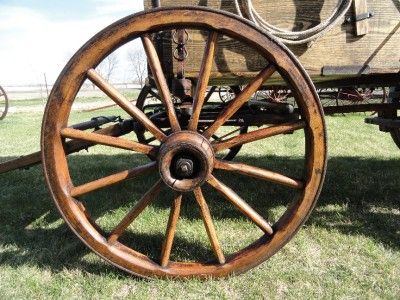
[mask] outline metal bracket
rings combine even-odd
[[[387,132],[389,132],[393,130],[394,129],[400,129],[400,119],[398,118],[388,119],[390,118],[376,117],[370,117],[365,119],[365,123],[375,125],[379,125],[379,127],[380,131]]]
[[[374,13],[370,12],[366,12],[368,13],[365,13],[354,16],[347,17],[345,21],[347,21],[344,23],[354,23],[362,21],[368,19],[372,18],[374,15]]]
[[[152,3],[153,8],[156,8],[161,7],[161,3],[160,2],[162,1],[158,0],[153,0]]]
[[[348,75],[365,75],[370,73],[370,66],[368,65],[347,65],[343,66],[324,66],[322,69],[322,76],[330,76],[334,75],[337,76],[339,75],[343,76]]]

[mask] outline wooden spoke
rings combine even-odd
[[[80,140],[108,146],[114,147],[122,149],[130,150],[145,154],[151,154],[155,155],[155,151],[156,147],[150,145],[146,145],[132,141],[121,138],[113,137],[109,136],[75,129],[71,128],[65,128],[61,130],[61,135],[65,138]]]
[[[241,163],[236,163],[227,161],[217,160],[213,168],[223,170],[234,172],[252,177],[276,183],[285,186],[296,189],[302,189],[304,186],[303,182],[300,181],[275,172]]]
[[[155,198],[164,184],[161,178],[139,201],[135,206],[124,218],[115,228],[109,236],[108,241],[111,243],[115,242],[119,237],[137,217]]]
[[[271,235],[273,234],[273,230],[270,224],[252,208],[239,196],[231,189],[218,180],[214,176],[210,175],[212,176],[208,179],[208,183],[212,186],[219,192],[229,201],[235,206],[245,215],[251,220],[262,230],[266,233]]]
[[[166,236],[163,244],[161,258],[161,265],[162,267],[166,267],[168,265],[171,251],[176,230],[178,219],[179,218],[182,199],[182,194],[177,194],[172,205],[166,232]]]
[[[222,111],[215,121],[203,134],[206,138],[210,138],[218,129],[221,126],[246,102],[247,102],[254,93],[261,87],[263,83],[275,73],[276,69],[273,65],[269,65],[254,78],[243,90],[240,94],[235,97]]]
[[[301,129],[306,127],[306,122],[301,120],[299,121],[276,125],[265,128],[260,129],[250,132],[242,134],[224,141],[213,143],[214,152],[218,152],[227,149],[229,149],[235,146],[241,145],[277,135],[291,132],[296,130]]]
[[[156,50],[151,40],[150,36],[147,34],[142,37],[142,41],[147,57],[150,68],[155,81],[157,86],[159,95],[165,107],[173,132],[176,132],[181,130],[176,114],[175,109],[173,102],[163,70]]]
[[[117,90],[111,85],[104,80],[94,69],[90,69],[87,73],[87,77],[100,89],[106,94],[132,117],[139,122],[151,132],[158,140],[163,141],[166,139],[166,135],[144,114],[141,110],[134,105],[128,100]]]
[[[204,198],[204,197],[200,188],[195,188],[194,193],[196,200],[200,207],[201,211],[202,218],[213,250],[220,264],[224,264],[225,262],[225,258],[220,245],[212,219],[209,209],[209,208]]]
[[[206,98],[206,94],[209,80],[213,64],[215,51],[218,35],[217,33],[213,31],[209,35],[207,43],[205,49],[202,63],[199,75],[199,80],[197,84],[193,105],[193,113],[189,123],[188,130],[195,131],[197,128],[201,111]]]
[[[71,197],[78,197],[84,195],[93,191],[101,189],[121,182],[130,179],[134,178],[152,171],[156,170],[157,166],[156,167],[156,162],[149,163],[149,164],[128,170],[111,175],[76,187],[71,188]]]

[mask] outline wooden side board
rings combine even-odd
[[[366,0],[353,0],[354,9],[354,13],[361,19],[365,17],[365,16],[369,16],[370,14],[368,7],[368,1]],[[364,19],[362,20],[358,20],[356,23],[356,34],[357,36],[361,36],[367,34],[369,31],[369,19]]]
[[[340,69],[336,75],[323,76],[322,72],[323,68],[328,66],[339,67],[347,66],[368,67],[369,74],[382,73],[398,73],[400,69],[400,3],[396,0],[367,0],[368,10],[373,13],[373,17],[365,21],[368,25],[368,33],[358,36],[356,23],[342,23],[310,45],[298,45],[289,47],[299,59],[310,75],[319,80],[330,79],[334,76],[343,77],[357,74],[340,74]],[[253,0],[255,7],[260,14],[273,25],[289,30],[303,30],[314,26],[329,16],[337,3],[337,0],[284,0],[274,3],[261,0]],[[233,78],[239,82],[265,66],[265,61],[251,49],[226,37],[219,37],[212,76],[215,80]],[[185,64],[187,77],[196,77],[199,69],[206,38],[206,34],[192,31],[188,46],[189,56]],[[235,12],[232,1],[220,0],[161,0],[162,6],[203,6]],[[164,50],[163,63],[166,72],[174,72],[176,65],[170,54],[174,46],[166,35],[161,46]],[[352,17],[356,14],[354,5],[345,17]],[[146,10],[152,7],[152,0],[144,0]]]

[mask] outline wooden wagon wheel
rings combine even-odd
[[[256,93],[254,97],[256,101],[269,101],[273,103],[281,103],[285,101],[286,101],[290,94],[291,93],[287,90],[283,90],[278,87],[271,87],[270,89],[266,90],[261,90]]]
[[[220,86],[218,89],[218,91],[219,99],[224,103],[231,101],[235,96],[235,93],[230,86]]]
[[[314,206],[322,185],[326,166],[326,138],[324,118],[314,86],[304,70],[288,49],[249,22],[230,14],[203,8],[180,7],[159,9],[126,17],[103,30],[82,47],[67,65],[59,77],[50,95],[44,118],[42,132],[42,152],[45,177],[52,196],[64,219],[79,238],[98,255],[119,268],[136,275],[147,277],[219,277],[243,272],[265,261],[289,241],[307,218]],[[183,27],[198,29],[209,34],[194,100],[192,117],[187,129],[182,130],[174,109],[156,51],[150,37],[150,33]],[[135,38],[141,38],[171,125],[171,134],[167,135],[99,75],[94,69],[109,53]],[[254,48],[268,60],[264,69],[257,74],[244,89],[202,134],[197,132],[197,128],[217,41],[219,35],[225,35],[240,41]],[[144,145],[127,139],[107,137],[68,128],[68,117],[74,100],[83,82],[88,79],[92,81],[123,109],[144,126],[160,141],[161,148]],[[275,71],[279,73],[290,84],[302,117],[298,121],[257,129],[234,138],[210,144],[210,136],[246,102]],[[305,140],[303,178],[295,179],[258,167],[215,159],[214,153],[233,146],[248,143],[293,131],[300,131]],[[63,141],[67,138],[85,140],[101,144],[130,150],[134,152],[154,155],[158,160],[143,166],[127,166],[129,170],[78,186],[74,185],[63,148]],[[127,215],[110,232],[104,232],[89,215],[80,197],[94,191],[152,171],[159,177],[151,189],[147,191]],[[171,212],[159,258],[150,257],[140,252],[132,245],[124,244],[120,237],[141,212],[151,203],[162,188],[176,191],[175,199],[162,199],[171,203]],[[183,196],[194,195],[202,216],[214,256],[205,261],[190,257],[181,261],[170,261],[170,255]],[[257,238],[244,247],[226,257],[219,241],[203,191],[205,187],[217,190],[221,202],[236,208],[257,228],[261,229]],[[243,183],[259,179],[264,185],[277,184],[293,191],[295,197],[271,224],[247,202],[221,181],[216,170],[235,176],[244,175]]]
[[[8,101],[8,97],[4,89],[0,86],[0,120],[2,120],[6,117],[8,110],[9,103]]]

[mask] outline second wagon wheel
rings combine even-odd
[[[136,107],[147,114],[150,119],[154,116],[158,114],[157,109],[159,107],[163,107],[163,105],[159,95],[149,86],[145,86],[141,91],[137,99],[136,103]],[[145,144],[158,143],[157,139],[144,127],[140,130],[136,130],[136,134],[139,142]],[[221,137],[214,134],[212,137],[213,140],[221,140],[222,138],[226,138],[235,136],[239,134],[247,133],[247,126],[240,126],[232,128],[229,132],[225,132]],[[238,145],[225,150],[220,153],[219,157],[225,160],[233,160],[240,150],[243,145]],[[179,109],[182,102],[178,100],[174,102],[174,106]],[[216,103],[215,105],[218,107],[222,105],[226,105],[226,103]],[[235,87],[236,91],[240,91],[240,87]],[[154,109],[145,110],[146,108],[150,107]],[[148,97],[149,96],[155,96],[157,97]],[[149,99],[151,101],[145,101]]]
[[[391,103],[399,103],[400,101],[400,86],[398,86],[390,88],[388,102]],[[397,129],[394,129],[390,132],[393,140],[400,149],[400,128],[395,128]],[[393,117],[397,117],[398,116],[398,112],[396,111],[393,112]]]
[[[7,114],[8,110],[8,104],[9,106],[8,99],[7,95],[4,89],[0,86],[0,120],[4,119]]]
[[[67,65],[55,84],[46,107],[42,131],[42,152],[46,180],[52,196],[64,219],[79,238],[98,255],[119,268],[133,274],[146,277],[218,277],[244,272],[269,258],[291,239],[310,214],[320,192],[326,168],[326,136],[323,114],[313,84],[294,56],[282,45],[247,21],[231,14],[202,8],[163,8],[126,17],[103,30],[82,47]],[[187,126],[178,118],[151,37],[151,33],[183,27],[208,33],[193,105],[193,114]],[[170,130],[159,127],[96,72],[95,67],[112,51],[133,39],[141,39],[169,120]],[[229,105],[220,111],[205,131],[197,131],[198,126],[203,120],[202,107],[218,40],[222,35],[249,46],[265,58],[266,63]],[[135,120],[149,130],[159,142],[160,147],[142,144],[128,138],[115,138],[73,129],[68,127],[71,108],[77,94],[85,80],[89,80],[102,90]],[[291,87],[299,109],[299,118],[295,121],[249,128],[249,132],[218,142],[212,142],[211,136],[275,73],[279,73]],[[135,163],[127,164],[123,170],[90,182],[77,184],[76,172],[71,172],[70,158],[65,155],[62,143],[67,139],[77,139],[128,150]],[[244,145],[243,149],[261,141],[263,145],[254,147],[259,152],[270,145],[275,137],[286,153],[280,158],[270,149],[271,160],[250,156],[239,164],[216,159],[216,153],[236,145]],[[288,170],[292,150],[298,144],[303,145],[298,178],[269,170],[268,165]],[[94,211],[123,201],[121,194],[127,196],[139,191],[141,195],[122,214],[115,206],[99,214]],[[108,168],[111,162],[120,167],[124,160],[119,156],[114,159],[106,152]],[[153,219],[165,207],[170,208],[170,216]],[[103,165],[95,156],[92,161],[99,171]],[[127,179],[132,179],[121,188],[117,186]],[[102,193],[103,189],[115,188],[109,193]],[[155,162],[148,159],[147,154],[156,157]],[[242,220],[240,226],[230,218]],[[180,223],[189,231],[181,232]],[[165,233],[153,233],[158,227]],[[284,195],[290,195],[290,200],[282,200]],[[285,139],[297,138],[293,144]],[[246,193],[241,192],[248,187],[253,187]],[[90,197],[93,192],[103,196]]]

